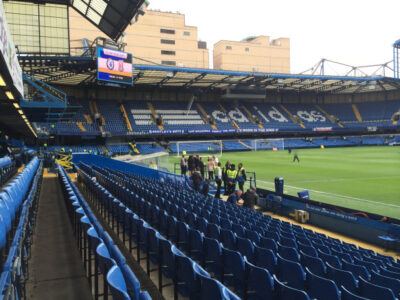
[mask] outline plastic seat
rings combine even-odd
[[[304,253],[310,256],[314,257],[318,257],[318,253],[316,249],[312,246],[304,245],[303,243],[299,242],[298,243],[298,250],[300,250]]]
[[[200,217],[197,219],[197,223],[195,228],[201,232],[205,234],[206,234],[208,225],[208,221],[204,218],[202,217]]]
[[[360,265],[366,267],[369,272],[374,271],[379,272],[379,270],[377,266],[374,262],[364,261],[366,260],[360,260],[356,258],[355,258],[353,263],[357,265]],[[387,266],[388,269],[391,266]]]
[[[394,294],[392,290],[388,288],[373,284],[367,281],[361,276],[360,275],[359,282],[359,291],[360,295],[369,299],[374,300],[395,300],[397,299]]]
[[[233,286],[235,292],[239,295],[243,295],[244,291],[244,279],[245,265],[243,257],[239,252],[228,249],[222,247],[223,271],[223,281],[222,283],[228,286]]]
[[[254,245],[252,241],[246,238],[237,237],[237,242],[236,247],[237,245],[237,249],[243,256],[247,257],[247,260],[251,262],[253,261],[254,253]]]
[[[116,262],[112,259],[108,250],[107,249],[106,245],[103,243],[102,243],[97,247],[96,252],[98,256],[99,261],[98,265],[102,274],[105,275],[106,275],[111,268],[112,266],[116,265]]]
[[[203,248],[204,234],[198,230],[190,228],[189,230],[188,249],[189,256],[193,259],[202,262],[203,260]]]
[[[291,238],[283,237],[281,233],[281,237],[279,243],[283,246],[295,248],[297,249],[297,244],[295,240]]]
[[[296,262],[300,262],[300,255],[297,250],[296,248],[288,247],[283,246],[278,243],[279,248],[278,252],[280,255],[282,257],[287,260],[290,260]]]
[[[196,299],[198,294],[200,293],[200,279],[198,274],[204,275],[202,276],[210,277],[209,274],[193,261],[189,258],[183,255],[175,255],[176,263],[176,268],[180,271],[176,273],[177,286],[178,292],[185,297],[189,297],[189,299]]]
[[[278,252],[277,256],[278,260],[278,269],[279,279],[286,283],[290,286],[294,288],[302,290],[304,287],[304,283],[306,278],[306,274],[300,264],[296,262],[282,258]]]
[[[127,264],[125,264],[120,268],[125,280],[127,292],[131,299],[138,299],[140,296],[140,283],[138,279],[131,269]]]
[[[317,275],[312,272],[306,267],[307,278],[306,280],[307,292],[309,296],[313,299],[336,300],[340,300],[340,296],[341,294],[335,282],[333,281]]]
[[[258,233],[251,230],[249,230],[245,229],[245,234],[246,238],[247,238],[251,240],[257,245],[258,245],[260,241],[260,237]]]
[[[380,274],[374,271],[371,271],[371,283],[377,285],[391,289],[395,295],[399,298],[400,298],[400,280],[388,277]]]
[[[221,228],[220,231],[220,240],[224,247],[228,249],[235,250],[236,248],[236,237],[235,233],[230,230],[225,229]]]
[[[306,254],[304,254],[300,249],[300,254],[301,252],[302,256],[301,260],[303,267],[307,267],[312,273],[318,276],[325,277],[326,273],[326,267],[324,263],[321,259],[317,257],[313,257]]]
[[[343,286],[349,291],[353,293],[355,292],[358,286],[358,281],[351,272],[335,268],[328,263],[326,263],[327,269],[327,276],[328,278],[334,280],[338,287],[339,286]]]
[[[113,299],[118,300],[129,300],[131,299],[127,292],[127,290],[124,278],[122,273],[119,267],[117,266],[113,266],[109,271],[107,274],[107,281],[110,287],[112,295],[113,295]]]
[[[337,256],[331,255],[324,252],[320,250],[316,250],[318,251],[318,255],[325,263],[329,263],[332,266],[338,269],[341,269],[342,267],[342,263]]]
[[[274,281],[275,290],[276,290],[277,299],[292,300],[310,300],[309,296],[308,295],[305,291],[300,290],[286,285],[277,279],[275,275],[273,275]]]
[[[213,223],[209,223],[207,227],[206,235],[209,239],[210,238],[218,240],[220,239],[220,227],[217,225]]]
[[[239,224],[233,223],[232,226],[232,231],[235,232],[238,237],[246,238],[244,237],[246,237],[245,230],[244,226],[243,226]]]
[[[277,252],[278,250],[278,246],[276,242],[273,239],[261,236],[260,238],[260,242],[258,244],[260,247],[269,249],[273,251],[273,252]]]
[[[371,277],[371,276],[366,267],[365,266],[357,265],[350,263],[344,260],[343,261],[343,270],[349,271],[353,273],[356,277],[362,277],[368,280],[369,281]]]
[[[222,277],[223,268],[222,255],[222,247],[220,243],[215,239],[214,239],[206,237],[204,239],[204,261],[203,265],[206,271],[214,273],[215,277],[219,279]]]
[[[215,279],[203,276],[199,276],[201,281],[201,288],[199,300],[240,300],[240,298],[233,293],[231,292],[219,282]]]
[[[189,227],[186,223],[179,221],[177,222],[178,232],[177,240],[176,244],[179,249],[186,252],[187,250],[187,243],[189,239]]]
[[[169,215],[167,218],[167,233],[166,233],[168,240],[169,240],[173,243],[175,243],[177,240],[178,236],[178,232],[177,219],[173,216]]]
[[[384,268],[380,268],[380,273],[381,275],[393,278],[400,280],[400,273],[390,271]]]
[[[252,264],[245,258],[245,280],[247,283],[245,292],[247,300],[258,300],[273,299],[274,287],[274,282],[273,278],[267,269],[258,267]]]
[[[344,260],[343,259],[349,262],[354,263],[354,259],[353,256],[352,256],[348,253],[343,252],[339,252],[335,250],[332,250],[332,255],[337,256],[340,260]]]
[[[256,245],[254,245],[254,264],[259,267],[266,268],[271,274],[275,274],[277,265],[277,258],[272,250],[260,247]]]
[[[367,298],[361,297],[357,295],[356,295],[352,292],[351,292],[343,286],[341,286],[341,300],[370,300]]]

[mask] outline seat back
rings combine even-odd
[[[110,287],[112,295],[113,295],[113,299],[118,300],[129,300],[131,299],[127,292],[127,290],[124,278],[122,273],[119,267],[118,266],[114,266],[108,271],[107,276],[107,281]]]
[[[276,293],[276,299],[295,300],[310,300],[310,299],[308,295],[305,291],[300,290],[286,285],[277,279],[275,275],[274,276],[274,281]]]
[[[360,275],[359,282],[359,292],[361,296],[368,298],[372,300],[397,300],[392,290],[388,288],[381,286],[373,284],[367,281],[361,276]]]
[[[299,263],[282,258],[279,253],[278,255],[277,253],[278,263],[278,269],[279,279],[286,283],[290,286],[294,288],[302,290],[304,287],[304,282],[306,278],[306,274],[303,269],[301,265]]]
[[[339,286],[343,286],[349,291],[353,293],[355,292],[358,286],[358,282],[354,276],[351,272],[335,268],[328,263],[326,263],[327,269],[327,277],[333,280]]]
[[[321,277],[316,274],[312,273],[306,266],[307,279],[306,283],[308,295],[313,299],[336,300],[340,300],[340,292],[335,282],[331,280]]]
[[[301,249],[300,252],[302,255],[301,261],[303,266],[308,268],[313,274],[323,277],[325,277],[326,271],[326,267],[324,263],[321,259],[317,257],[313,257],[303,253]]]
[[[248,300],[273,299],[274,284],[273,278],[267,269],[258,267],[252,264],[245,258],[245,280],[247,284],[245,292]]]

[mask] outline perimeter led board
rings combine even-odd
[[[125,84],[132,85],[133,83],[132,54],[114,50],[97,47],[97,63],[98,67],[97,78],[100,81],[104,81]]]

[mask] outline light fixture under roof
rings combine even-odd
[[[19,109],[18,112],[19,114],[23,115],[24,114],[22,109]]]
[[[18,103],[13,103],[14,107],[17,109],[21,108],[20,107]]]

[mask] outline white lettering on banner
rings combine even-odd
[[[219,110],[216,110],[212,112],[212,116],[217,120],[224,123],[228,123],[228,121],[229,121],[227,117],[223,112]]]
[[[19,64],[15,49],[5,16],[5,14],[3,5],[3,1],[0,1],[0,52],[6,64],[14,85],[15,87],[20,93],[23,98],[24,94],[22,72],[21,68]]]
[[[309,111],[297,111],[297,116],[304,120],[308,122],[325,122],[326,120],[326,118],[318,112],[313,110],[314,111],[307,112]]]
[[[245,115],[237,108],[234,110],[229,111],[228,115],[235,121],[242,123],[249,122],[249,121]]]
[[[288,121],[282,113],[277,110],[273,105],[272,107],[270,107],[273,109],[268,112],[268,115],[270,118],[279,122],[288,122]]]

